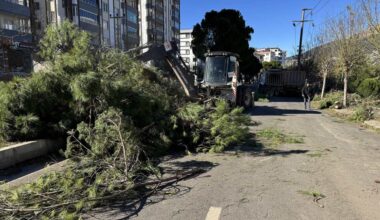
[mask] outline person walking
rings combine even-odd
[[[303,88],[302,89],[302,96],[304,100],[304,106],[305,110],[311,110],[311,101],[312,93],[312,89],[309,83],[308,84],[307,80]]]

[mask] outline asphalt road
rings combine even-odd
[[[220,219],[224,220],[255,219],[366,219],[371,220],[380,218],[380,184],[375,182],[380,179],[380,134],[375,133],[361,128],[357,125],[341,121],[316,111],[302,111],[303,103],[296,100],[287,100],[279,99],[269,103],[259,103],[252,113],[252,120],[260,122],[260,125],[251,127],[253,133],[258,130],[268,127],[275,127],[289,134],[304,136],[304,144],[285,144],[273,149],[259,147],[252,144],[237,147],[233,150],[223,154],[199,154],[166,161],[161,166],[166,169],[181,169],[195,167],[202,167],[209,170],[206,173],[179,183],[166,189],[158,195],[147,198],[134,206],[123,209],[115,208],[92,217],[103,219],[118,219],[122,218],[162,220],[173,219],[190,220],[211,220]]]

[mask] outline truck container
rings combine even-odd
[[[299,94],[305,82],[306,78],[306,74],[304,71],[288,70],[275,69],[271,70],[267,70],[260,73],[259,80],[259,92],[266,94],[269,96],[288,95]]]

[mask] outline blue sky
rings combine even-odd
[[[250,43],[251,46],[256,48],[267,47],[279,47],[287,51],[289,55],[294,55],[296,43],[298,46],[300,26],[293,27],[291,20],[301,20],[301,8],[315,8],[313,15],[308,14],[306,18],[313,20],[314,28],[311,23],[305,25],[305,34],[306,42],[316,32],[326,18],[335,16],[345,9],[348,4],[358,2],[358,0],[181,0],[181,29],[185,29],[192,28],[196,23],[201,21],[207,11],[214,10],[218,11],[225,8],[230,9],[235,9],[240,11],[245,19],[247,24],[254,28],[255,32]]]

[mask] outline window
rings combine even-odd
[[[108,3],[103,2],[102,7],[103,5],[103,10],[104,12],[108,12],[109,11],[109,7]]]
[[[187,42],[181,41],[180,44],[181,47],[183,47],[187,46]]]
[[[128,32],[128,33],[135,34],[137,33],[137,29],[133,27],[128,26],[127,28]]]
[[[127,0],[127,5],[133,8],[137,8],[137,4],[136,0]]]
[[[35,10],[39,10],[40,9],[40,5],[39,2],[34,2],[34,8]]]
[[[38,30],[40,30],[42,26],[40,21],[37,21],[36,24]]]
[[[137,23],[137,14],[135,12],[128,10],[127,11],[127,20],[130,22]]]
[[[107,21],[103,21],[103,28],[106,32],[108,29],[108,22]]]
[[[77,9],[76,11],[76,6],[73,6],[72,9],[72,14],[73,16],[77,16],[77,11],[76,13]]]
[[[235,72],[235,67],[236,63],[233,61],[229,61],[228,72]]]
[[[97,6],[96,0],[81,0],[82,3],[85,3],[93,6]]]
[[[190,55],[190,50],[186,50],[186,55]]]
[[[80,16],[82,17],[96,22],[97,20],[97,15],[85,10],[81,9],[79,11]]]
[[[189,41],[187,41],[186,44],[186,46],[191,46],[191,42]]]

